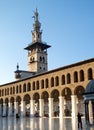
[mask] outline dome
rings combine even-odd
[[[92,80],[88,83],[88,84],[86,88],[85,93],[90,93],[94,92],[94,79]]]

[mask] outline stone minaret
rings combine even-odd
[[[38,17],[38,13],[37,8],[35,12],[34,13],[34,17],[33,15],[34,21],[32,35],[32,42],[24,49],[28,50],[28,71],[39,73],[40,73],[44,72],[48,70],[48,66],[47,53],[47,49],[52,46],[48,45],[46,44],[48,43],[43,42],[42,39],[42,31],[40,30],[41,26],[41,22],[40,24]]]

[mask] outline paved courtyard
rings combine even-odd
[[[59,118],[23,118],[15,119],[12,117],[7,118],[5,117],[1,118],[3,117],[0,117],[0,130],[80,130],[82,129],[78,129],[77,126],[77,119],[65,118],[63,120],[59,120]],[[94,127],[86,127],[84,117],[83,120],[83,129],[81,130],[94,130]]]

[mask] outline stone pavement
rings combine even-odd
[[[81,130],[81,129],[76,128],[78,127],[77,123],[77,119],[66,118],[62,119],[56,118],[28,118],[30,117],[20,118],[16,119],[12,117],[0,117],[0,130]],[[94,129],[93,125],[92,127],[88,127],[85,125],[85,121],[83,117],[82,123],[83,121],[83,128],[82,130],[94,130]]]

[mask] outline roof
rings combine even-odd
[[[85,93],[89,93],[87,94],[91,93],[94,93],[94,79],[90,81],[86,87]]]
[[[41,46],[42,50],[44,50],[52,46],[45,44],[47,43],[43,44],[45,43],[36,42],[35,43],[31,43],[25,48],[23,49],[30,50],[35,47],[40,46]]]

